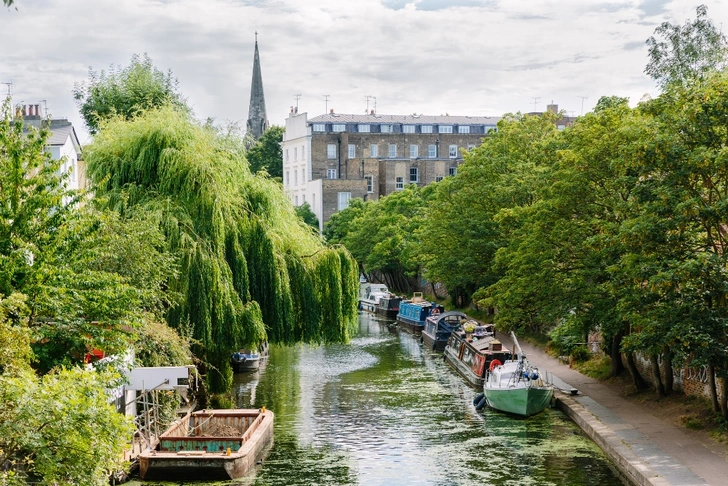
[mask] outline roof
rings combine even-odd
[[[81,150],[81,146],[78,138],[72,123],[64,119],[58,119],[50,120],[50,124],[47,120],[42,120],[26,119],[24,122],[24,131],[28,131],[30,127],[40,128],[41,124],[50,131],[46,146],[63,146],[70,137],[76,151],[80,156]]]
[[[354,123],[367,124],[396,123],[418,125],[495,125],[501,120],[501,117],[491,116],[448,116],[414,115],[396,115],[364,114],[360,115],[354,114],[344,114],[331,113],[320,115],[308,120],[308,124],[315,123]]]

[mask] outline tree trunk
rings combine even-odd
[[[617,334],[612,337],[611,344],[611,351],[610,355],[611,361],[610,377],[615,377],[620,375],[624,369],[624,365],[622,361],[621,354],[621,341],[623,337],[624,333],[620,330]]]
[[[715,371],[714,367],[711,363],[708,367],[708,378],[711,395],[711,399],[714,412],[719,412],[720,408],[717,394],[717,390],[715,378]]]
[[[674,382],[672,355],[667,345],[663,350],[663,367],[665,371],[665,379],[664,384],[665,394],[669,395],[673,392]]]
[[[435,299],[440,299],[440,298],[437,293],[436,287],[434,283],[435,282],[430,282],[432,293]]]
[[[638,391],[644,389],[648,386],[639,372],[635,362],[633,353],[629,352],[626,355],[627,366],[630,373],[632,377],[634,385]]]
[[[665,397],[665,389],[661,378],[658,358],[656,354],[652,353],[650,355],[650,361],[652,365],[652,372],[655,390],[658,397]]]
[[[721,400],[720,398],[721,411],[723,418],[728,420],[728,379],[725,377],[720,378],[721,384]]]

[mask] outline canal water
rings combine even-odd
[[[256,475],[233,483],[196,483],[202,484],[285,485],[583,485],[605,486],[625,484],[599,448],[561,412],[551,408],[530,419],[520,419],[490,410],[476,411],[472,402],[476,392],[443,362],[442,356],[422,349],[417,338],[389,326],[389,322],[368,314],[360,314],[358,334],[349,345],[271,347],[268,362],[257,373],[236,375],[233,391],[238,407],[245,408],[265,406],[275,412],[274,445]]]

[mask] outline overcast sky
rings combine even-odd
[[[646,94],[657,95],[658,89],[643,72],[647,57],[645,41],[663,20],[681,24],[695,16],[696,1],[630,0],[59,0],[16,0],[17,10],[0,8],[0,82],[13,82],[13,103],[35,104],[44,99],[52,116],[70,118],[79,130],[82,124],[72,97],[73,84],[86,80],[89,67],[99,71],[111,65],[127,65],[133,53],[148,53],[158,68],[172,71],[198,118],[245,124],[248,112],[255,34],[257,30],[268,117],[272,124],[283,124],[299,93],[298,109],[312,117],[326,112],[324,95],[329,95],[328,107],[340,113],[365,113],[368,96],[375,96],[378,114],[476,115],[490,116],[519,111],[542,111],[551,100],[572,115],[589,111],[603,94],[629,97],[633,105]],[[705,0],[709,15],[719,27],[728,19],[728,1]],[[78,134],[87,141],[84,129]]]

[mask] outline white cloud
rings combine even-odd
[[[532,111],[534,98],[540,98],[539,110],[552,100],[565,110],[581,113],[582,96],[588,96],[583,108],[590,109],[602,95],[629,96],[635,103],[645,92],[656,93],[653,83],[642,73],[647,60],[644,42],[663,20],[681,23],[695,14],[695,4],[686,1],[636,0],[588,1],[578,0],[206,0],[17,0],[17,10],[0,10],[0,82],[14,81],[14,103],[34,103],[45,98],[51,114],[70,117],[78,127],[82,125],[71,95],[73,84],[86,78],[89,65],[98,70],[114,65],[126,65],[132,54],[147,52],[161,70],[171,69],[180,82],[180,88],[200,117],[242,122],[247,118],[254,36],[258,32],[269,121],[282,125],[296,94],[301,94],[299,109],[313,115],[324,112],[324,95],[330,95],[329,106],[339,112],[364,113],[367,95],[376,96],[379,113],[499,115],[509,111]],[[708,4],[710,16],[719,26],[728,13],[725,0]]]

